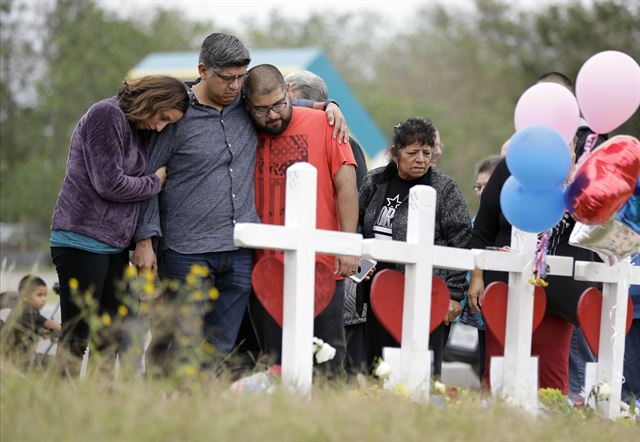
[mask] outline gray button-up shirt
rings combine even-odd
[[[180,253],[189,254],[225,251],[237,249],[233,243],[233,227],[236,222],[260,222],[255,207],[253,183],[257,135],[240,97],[221,111],[200,104],[190,92],[190,106],[182,119],[150,138],[149,172],[163,165],[168,167],[168,177],[161,194],[144,203],[135,236],[136,241],[152,237],[162,237],[161,250],[167,248]]]

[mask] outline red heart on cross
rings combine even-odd
[[[254,267],[252,274],[252,284],[257,297],[267,311],[276,322],[282,327],[283,319],[283,293],[284,271],[283,256],[263,256]],[[315,286],[314,309],[314,317],[316,317],[328,306],[335,292],[335,274],[324,264],[316,261],[315,266]]]
[[[593,354],[597,356],[599,351],[599,343],[601,319],[602,301],[603,297],[601,292],[596,288],[592,287],[585,290],[580,297],[577,309],[577,316],[578,322]],[[629,332],[633,319],[633,303],[631,297],[628,296],[627,315],[625,335]]]
[[[506,324],[506,319],[508,296],[508,285],[503,282],[493,282],[486,287],[481,299],[481,311],[488,328],[500,343],[503,348],[505,344]],[[534,309],[533,314],[532,333],[539,326],[544,316],[546,308],[546,293],[541,286],[536,286],[534,290]]]
[[[394,338],[397,342],[401,344],[402,330],[402,318],[404,295],[404,276],[401,272],[390,269],[384,269],[377,274],[372,281],[370,297],[373,312],[383,326]],[[433,275],[432,280],[431,313],[430,318],[430,333],[442,323],[449,308],[449,290],[445,282]]]

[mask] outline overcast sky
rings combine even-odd
[[[473,8],[474,1],[470,0],[299,0],[292,1],[272,0],[111,0],[98,0],[106,9],[127,16],[141,16],[146,11],[161,6],[182,11],[190,17],[196,19],[210,19],[223,26],[234,27],[241,24],[244,17],[267,17],[270,11],[277,10],[288,18],[303,20],[314,12],[328,13],[334,11],[340,14],[364,10],[376,12],[385,17],[396,26],[401,26],[403,22],[409,21],[414,11],[421,6],[431,3],[443,3],[456,8]],[[552,3],[562,3],[570,0],[514,0],[513,2],[524,8],[535,8]]]

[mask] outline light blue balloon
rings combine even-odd
[[[558,224],[562,218],[565,207],[563,191],[561,184],[549,189],[534,189],[519,182],[516,177],[512,176],[505,182],[500,195],[500,203],[503,214],[510,224],[526,232],[539,233],[548,230]]]
[[[565,181],[569,171],[571,159],[568,145],[557,131],[547,126],[535,125],[520,130],[510,139],[506,158],[507,166],[512,174],[525,186],[540,189],[549,189],[561,184]]]

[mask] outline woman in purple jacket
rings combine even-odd
[[[164,76],[147,76],[124,84],[116,96],[97,102],[81,117],[72,134],[65,178],[53,212],[50,243],[52,257],[59,277],[62,323],[62,347],[78,358],[82,358],[89,340],[89,326],[75,302],[74,296],[90,292],[99,307],[98,314],[116,315],[121,304],[116,295],[116,281],[121,278],[128,263],[128,248],[137,223],[141,201],[159,193],[166,178],[166,170],[163,166],[153,174],[145,175],[148,162],[148,152],[142,138],[151,131],[161,132],[166,125],[174,123],[182,117],[188,108],[188,95],[184,84],[176,79]],[[101,347],[119,343],[120,338],[109,342],[96,343]],[[79,368],[79,364],[72,364],[68,367],[75,371]]]

